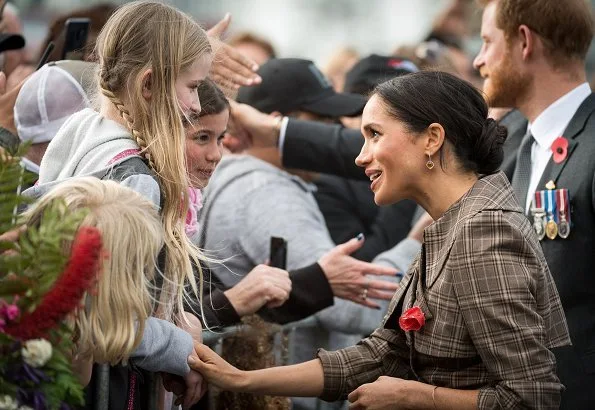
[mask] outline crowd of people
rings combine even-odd
[[[374,409],[592,409],[595,402],[595,284],[591,272],[595,254],[595,99],[588,82],[585,61],[593,36],[592,10],[587,0],[453,0],[421,44],[363,57],[351,48],[342,49],[322,68],[304,58],[281,58],[268,40],[247,32],[222,41],[231,19],[228,15],[206,32],[193,17],[165,3],[142,0],[120,6],[102,5],[60,16],[51,26],[41,53],[51,41],[56,47],[41,68],[26,60],[20,22],[13,6],[5,7],[0,22],[0,144],[2,155],[15,155],[24,144],[27,148],[20,161],[26,177],[18,190],[33,202],[22,211],[25,224],[35,226],[53,201],[64,200],[70,212],[89,211],[81,226],[94,226],[102,233],[105,256],[95,291],[87,294],[73,324],[77,335],[71,363],[86,390],[87,408],[91,409],[99,387],[99,366],[109,364],[109,409],[145,409],[154,393],[150,379],[159,374],[159,408],[209,408],[207,389],[290,397],[293,409],[317,409],[323,399],[327,408]],[[297,330],[293,365],[239,370],[201,342],[203,334],[254,320],[283,324],[311,317],[315,325]],[[63,27],[69,17],[89,17],[92,22],[82,61],[59,60],[64,46]],[[481,11],[481,49],[474,59],[463,48],[465,22],[474,6]],[[279,267],[269,264],[271,236],[286,240],[286,263]],[[0,236],[0,242],[16,239],[23,229]]]

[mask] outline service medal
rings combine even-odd
[[[533,219],[533,227],[535,231],[539,241],[543,240],[546,234],[545,230],[546,226],[545,211],[543,207],[544,202],[544,191],[536,191],[534,196],[533,203],[533,207],[531,208],[531,212]]]
[[[569,218],[570,220],[569,203],[569,194],[567,189],[559,189],[557,193],[557,197],[559,205],[560,221],[558,225],[558,234],[561,238],[565,239],[569,236],[570,232],[570,225]]]
[[[556,202],[555,191],[551,190],[547,190],[545,193],[545,208],[547,221],[545,229],[547,237],[551,240],[555,239],[558,234],[558,226],[556,221],[557,217],[557,206]]]
[[[546,229],[545,229],[547,237],[552,240],[555,239],[558,234],[558,226],[554,220],[550,219],[547,223],[546,225]]]

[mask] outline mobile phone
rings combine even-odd
[[[284,238],[271,236],[270,241],[270,266],[282,269],[286,269],[287,251],[287,242]]]
[[[53,42],[51,41],[50,41],[47,46],[39,62],[38,63],[36,70],[39,70],[47,61],[49,57],[55,46]]]
[[[71,18],[66,21],[64,33],[64,45],[61,60],[84,60],[84,49],[86,45],[90,26],[90,18]]]

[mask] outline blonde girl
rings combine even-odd
[[[75,333],[78,339],[76,356],[84,360],[92,358],[96,362],[113,364],[127,360],[140,344],[147,318],[151,315],[153,305],[149,282],[154,279],[156,258],[163,244],[161,222],[153,203],[133,191],[114,182],[87,177],[73,179],[59,185],[38,201],[24,214],[26,224],[30,226],[39,224],[47,209],[58,201],[63,201],[69,213],[83,209],[87,212],[80,226],[94,226],[101,232],[105,257],[102,261],[95,290],[86,296],[85,309],[78,313],[75,323]],[[81,378],[88,383],[90,374]],[[69,244],[65,244],[65,249],[70,249]]]
[[[200,252],[187,238],[184,232],[184,221],[188,207],[187,189],[188,183],[184,151],[185,143],[183,120],[201,110],[196,88],[207,75],[210,64],[210,46],[206,34],[195,21],[175,8],[161,3],[141,1],[127,4],[118,9],[107,22],[97,39],[95,52],[99,60],[98,79],[98,97],[99,113],[88,108],[72,116],[49,146],[41,165],[39,182],[42,184],[78,175],[91,175],[117,180],[149,198],[159,207],[162,220],[166,255],[165,260],[164,283],[160,298],[163,317],[172,318],[174,311],[181,312],[184,298],[184,282],[188,283],[194,299],[199,293],[191,263],[199,266]]]
[[[98,36],[95,51],[99,64],[97,75],[99,113],[89,108],[74,114],[62,127],[50,144],[41,163],[37,190],[47,190],[47,184],[75,176],[92,175],[102,179],[112,179],[133,189],[152,201],[160,212],[164,242],[163,275],[157,275],[155,297],[159,300],[158,317],[174,320],[183,312],[184,302],[196,301],[202,293],[201,253],[188,239],[183,228],[188,208],[188,178],[186,173],[184,119],[194,117],[201,110],[197,89],[208,73],[211,61],[211,48],[206,33],[191,17],[168,5],[149,1],[136,1],[122,6],[110,18]],[[139,386],[130,376],[127,383],[115,383],[112,376],[112,389],[119,389],[120,393],[110,392],[110,397],[130,397],[132,386]],[[185,363],[186,385],[200,384],[200,380],[189,382],[187,378],[193,374]],[[185,348],[188,352],[193,348],[191,343]],[[198,282],[192,267],[196,267]],[[109,408],[119,408],[115,403]]]

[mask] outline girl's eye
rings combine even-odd
[[[205,134],[200,134],[196,136],[195,135],[194,140],[197,142],[203,144],[208,142],[210,138],[209,135]]]
[[[217,138],[217,145],[221,145],[223,141],[224,137],[224,134],[222,135]]]

